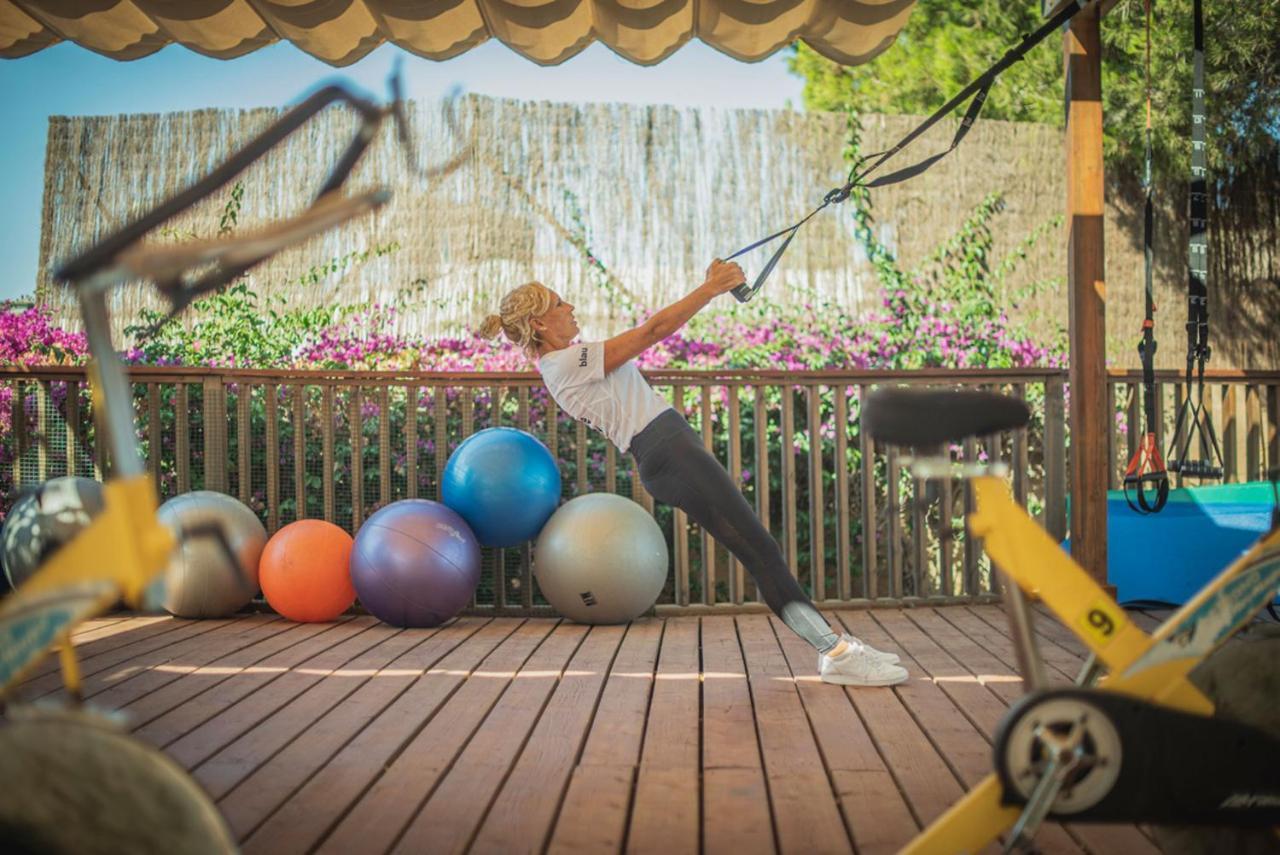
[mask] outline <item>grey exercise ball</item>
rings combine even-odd
[[[644,508],[627,498],[607,493],[583,495],[564,504],[551,516],[538,537],[532,565],[541,592],[561,615],[581,623],[609,624],[629,622],[651,608],[665,585],[668,573],[668,548],[660,527]]]
[[[267,540],[265,528],[254,512],[233,497],[213,491],[196,491],[179,495],[165,502],[157,512],[158,520],[172,528],[179,541],[166,570],[164,608],[175,616],[191,618],[227,617],[247,604],[258,591],[258,563]],[[222,530],[236,561],[233,565],[212,530],[215,525]]]
[[[93,479],[71,476],[65,476],[48,480],[22,495],[10,510],[0,534],[0,562],[3,566],[5,579],[13,589],[25,582],[58,549],[68,543],[85,528],[104,506],[103,485]]]

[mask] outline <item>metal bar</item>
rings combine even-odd
[[[1025,691],[1032,692],[1047,688],[1049,684],[1043,661],[1038,652],[1033,625],[1033,610],[1028,604],[1020,588],[1003,572],[993,566],[993,576],[999,578],[1003,601],[1010,627],[1010,635],[1019,669],[1023,679]]]

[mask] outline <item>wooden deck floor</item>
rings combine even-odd
[[[324,625],[297,625],[267,614],[208,621],[118,615],[86,624],[77,635],[91,704],[125,711],[135,733],[185,765],[214,798],[247,853],[515,852],[806,853],[895,851],[991,769],[989,733],[1021,689],[1003,616],[997,606],[832,612],[831,618],[872,644],[901,653],[912,679],[893,689],[842,689],[816,682],[814,653],[772,617],[756,615],[648,619],[625,627],[591,628],[548,620],[462,618],[438,630],[396,630],[363,615]],[[1147,853],[1159,851],[1136,827],[1045,826],[1038,839],[1045,852]],[[1041,620],[1042,646],[1054,676],[1065,682],[1081,667],[1083,649],[1064,628]],[[21,690],[27,699],[59,692],[59,676],[49,662]]]

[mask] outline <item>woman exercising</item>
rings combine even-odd
[[[837,635],[811,602],[792,575],[777,542],[763,526],[728,473],[708,451],[686,420],[649,386],[631,360],[679,330],[713,299],[745,281],[739,265],[716,260],[708,269],[705,281],[688,295],[666,307],[640,325],[603,342],[574,342],[579,332],[572,305],[536,281],[516,288],[501,299],[500,314],[487,316],[479,333],[490,340],[501,331],[535,361],[551,396],[567,413],[606,435],[619,448],[635,456],[643,485],[655,499],[679,508],[733,553],[751,574],[764,600],[783,622],[818,651],[821,680],[844,685],[883,686],[900,683],[908,677],[895,654],[878,651],[850,635]]]

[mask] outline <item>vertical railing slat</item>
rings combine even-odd
[[[382,383],[379,388],[379,423],[378,444],[379,506],[387,506],[392,500],[392,462],[393,454],[391,446],[391,391],[389,385]]]
[[[766,403],[767,387],[762,384],[754,386],[754,446],[756,465],[756,513],[767,531],[771,529],[770,484],[767,432],[767,408]],[[757,587],[755,594],[756,601],[760,601],[760,593]]]
[[[687,513],[676,507],[673,514],[673,532],[675,575],[674,593],[677,605],[688,605],[691,601],[690,562]],[[672,389],[672,403],[677,412],[684,416],[684,387],[677,383]]]
[[[419,455],[418,410],[421,398],[421,388],[415,384],[406,387],[406,406],[404,436],[406,451],[406,494],[408,498],[417,498],[419,494],[419,480],[418,473]]]
[[[964,505],[966,524],[966,533],[963,554],[962,586],[961,595],[970,598],[979,592],[978,577],[978,561],[981,550],[981,542],[967,525],[970,515],[977,509],[974,491],[970,482],[966,481],[964,491]],[[978,442],[970,436],[963,441],[963,456],[965,465],[972,465],[978,458]]]
[[[37,466],[37,477],[41,482],[50,478],[48,454],[49,448],[49,437],[48,416],[52,403],[50,381],[41,379],[36,386],[36,433],[38,440],[36,444]]]
[[[815,384],[806,386],[808,427],[809,431],[809,473],[810,547],[810,578],[813,600],[820,601],[827,599],[826,589],[825,542],[825,489],[823,481],[823,443],[821,429],[821,387]]]
[[[190,416],[189,385],[180,381],[175,387],[175,457],[176,489],[178,494],[189,492],[191,488],[190,426]]]
[[[1029,477],[1029,451],[1028,447],[1029,439],[1028,430],[1025,426],[1014,430],[1012,440],[1012,459],[1010,463],[1013,473],[1013,491],[1016,501],[1025,508],[1027,498]],[[1026,401],[1026,389],[1025,384],[1019,383],[1014,385],[1014,394],[1020,400]]]
[[[74,476],[79,475],[79,469],[77,461],[82,444],[82,433],[79,395],[80,391],[79,381],[71,380],[66,383],[66,426],[65,440],[67,451],[67,474]]]
[[[861,521],[862,553],[862,596],[867,599],[878,598],[877,510],[875,480],[875,454],[874,441],[859,424],[859,448],[861,460],[860,477],[862,502]],[[859,410],[865,403],[869,387],[865,385],[858,385]]]
[[[1263,432],[1260,388],[1258,384],[1248,384],[1246,388],[1246,448],[1245,452],[1246,464],[1245,481],[1265,480],[1265,473],[1263,467],[1263,446],[1262,442]]]
[[[1046,379],[1044,430],[1045,487],[1045,528],[1055,541],[1059,542],[1066,537],[1066,478],[1067,466],[1066,455],[1064,382],[1060,374]],[[970,508],[966,500],[966,514]]]
[[[323,468],[322,473],[322,491],[323,495],[322,518],[328,522],[334,522],[335,512],[334,456],[334,386],[326,383],[322,388],[322,404],[321,421]]]
[[[351,496],[352,530],[358,530],[364,519],[364,447],[362,409],[363,387],[354,383],[349,389],[348,412],[350,447]]]
[[[434,482],[431,495],[437,502],[442,500],[442,486],[443,474],[448,454],[447,418],[448,412],[447,385],[437,384],[433,388]]]
[[[226,409],[226,390],[222,377],[209,377],[203,383],[203,433],[205,489],[226,492],[227,486],[227,467],[226,444],[228,423]]]
[[[279,426],[279,388],[275,382],[267,382],[264,387],[266,494],[268,532],[273,534],[279,527],[279,502],[280,498],[279,481],[280,471]]]
[[[709,531],[704,528],[701,532],[701,552],[702,558],[700,572],[702,601],[705,605],[715,603],[716,565],[716,543]],[[700,402],[701,433],[704,447],[714,458],[713,430],[711,408],[711,387],[705,384],[701,387]]]
[[[740,399],[738,386],[730,383],[726,388],[729,430],[728,440],[729,454],[729,473],[740,491],[744,486],[743,478]],[[744,578],[744,568],[741,562],[734,556],[730,554],[728,578],[729,599],[732,604],[741,604],[743,600]]]
[[[891,444],[887,449],[887,482],[886,511],[887,522],[885,547],[888,573],[886,594],[890,597],[901,597],[903,593],[903,558],[901,546],[902,527],[899,490],[900,475],[901,471],[899,449]]]
[[[12,479],[15,492],[26,484],[22,470],[22,461],[26,455],[27,445],[27,429],[25,407],[25,385],[21,379],[17,379],[12,382],[13,394],[11,400],[11,409],[10,418],[14,449]],[[96,434],[95,450],[101,449],[105,451],[107,445],[98,412],[99,407],[94,407]],[[106,465],[100,465],[100,470],[105,473]],[[95,477],[101,479],[102,475],[95,473]]]
[[[147,427],[148,441],[148,469],[152,478],[157,497],[161,496],[161,479],[163,452],[161,421],[160,386],[158,382],[149,382],[147,386],[147,395],[148,417]]]
[[[833,463],[835,472],[836,488],[837,557],[836,562],[837,584],[837,598],[847,600],[853,596],[851,586],[850,493],[850,484],[848,460],[848,432],[849,428],[848,387],[842,384],[832,387],[835,400],[835,455]]]
[[[785,383],[782,387],[782,402],[780,442],[782,486],[782,508],[785,554],[788,566],[793,577],[798,577],[797,509],[796,468],[794,433],[794,386]]]
[[[307,472],[305,386],[299,384],[292,387],[291,396],[293,443],[293,450],[295,509],[295,521],[308,518],[307,488],[306,479]]]
[[[251,467],[251,458],[252,434],[250,422],[252,387],[243,380],[237,384],[237,452],[238,492],[240,501],[247,506],[251,499],[252,482]]]

